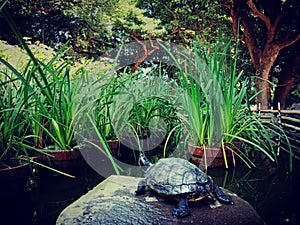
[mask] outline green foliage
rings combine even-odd
[[[34,59],[38,64],[33,66],[30,59],[24,70],[19,72],[12,66],[5,61],[1,61],[12,71],[12,75],[21,82],[22,87],[26,90],[26,94],[32,98],[27,99],[27,104],[35,110],[29,115],[32,122],[35,139],[39,139],[36,142],[37,147],[43,147],[38,141],[46,141],[47,139],[43,134],[42,130],[47,133],[56,144],[64,149],[70,148],[69,143],[70,145],[72,137],[69,137],[69,131],[58,126],[60,125],[69,127],[71,122],[71,117],[73,105],[72,98],[74,94],[71,90],[71,85],[69,75],[69,68],[62,64],[55,68],[53,64],[55,59],[51,60],[47,65],[43,63],[35,58]],[[64,68],[66,68],[63,77],[59,77],[63,72]],[[45,122],[45,118],[48,118],[49,123]],[[49,132],[51,129],[53,133]]]
[[[24,40],[14,22],[8,14],[4,12],[5,17],[26,52],[27,56],[20,59],[28,61],[25,65],[21,64],[20,68],[15,67],[3,58],[0,58],[1,66],[1,93],[1,109],[0,126],[1,130],[0,137],[1,141],[0,158],[2,164],[5,164],[4,160],[16,156],[29,156],[28,150],[33,150],[43,154],[42,149],[72,149],[76,148],[76,139],[75,125],[82,109],[80,92],[90,79],[87,79],[85,70],[81,69],[71,73],[71,69],[67,61],[60,60],[60,57],[63,53],[63,48],[47,61],[43,61],[38,59]],[[33,162],[39,165],[55,171],[62,174],[67,175],[59,171],[55,170],[39,163]],[[3,52],[4,57],[8,57],[7,52]],[[116,171],[119,168],[115,167]]]
[[[206,144],[207,140],[207,134],[209,123],[208,115],[209,115],[207,102],[205,100],[205,95],[202,89],[200,84],[193,79],[193,77],[187,76],[183,73],[181,73],[179,78],[180,86],[185,92],[177,94],[180,96],[179,101],[182,106],[183,110],[180,114],[179,112],[179,117],[185,126],[187,132],[193,143],[202,146]]]
[[[175,41],[179,44],[189,45],[195,37],[201,38],[202,42],[208,45],[212,42],[215,42],[218,32],[222,32],[223,36],[225,34],[231,35],[230,19],[225,15],[222,7],[219,1],[202,1],[200,0],[186,1],[166,0],[168,1],[157,0],[153,1],[147,0],[138,0],[138,7],[145,9],[148,17],[157,18],[161,20],[160,26],[164,27],[167,31],[167,35],[163,36],[167,40],[171,39]]]
[[[23,147],[22,143],[26,141],[30,137],[27,112],[28,108],[27,102],[28,98],[26,93],[26,89],[20,85],[20,83],[17,79],[10,77],[8,70],[2,70],[1,73],[2,78],[0,81],[0,99],[1,97],[0,109],[0,162],[5,165],[10,159],[15,157],[17,158],[23,154],[28,155],[27,151]],[[3,60],[0,58],[1,62]]]
[[[116,139],[120,140],[130,137],[136,142],[140,151],[144,151],[148,146],[144,146],[143,138],[147,138],[149,143],[155,147],[159,146],[164,139],[171,133],[179,123],[176,113],[174,105],[177,98],[174,94],[173,87],[174,81],[169,81],[164,78],[164,72],[157,73],[157,70],[160,70],[158,65],[157,69],[154,66],[146,76],[143,72],[134,74],[127,73],[127,69],[116,77],[109,77],[103,84],[97,101],[96,114],[96,121],[98,128],[107,140]],[[165,147],[168,151],[175,139],[170,137]],[[175,137],[177,132],[173,131],[174,138]],[[160,142],[156,142],[159,138]]]
[[[173,134],[177,138],[178,130],[184,130],[195,144],[220,147],[231,143],[235,140],[239,140],[263,153],[272,160],[276,159],[269,134],[257,116],[251,113],[249,104],[253,96],[248,96],[249,81],[242,78],[243,72],[237,72],[237,61],[236,49],[232,48],[231,43],[222,44],[226,38],[221,37],[211,53],[208,47],[215,38],[212,34],[219,31],[215,26],[221,25],[214,21],[206,19],[215,16],[226,25],[229,19],[215,14],[220,10],[216,1],[140,1],[139,5],[144,10],[136,8],[135,1],[86,1],[66,2],[55,1],[54,6],[59,3],[64,16],[74,23],[77,30],[72,31],[78,46],[91,50],[91,39],[102,39],[107,47],[122,41],[131,33],[144,38],[164,35],[166,31],[178,33],[179,42],[188,43],[200,32],[200,40],[190,45],[195,57],[183,56],[187,63],[184,67],[178,62],[179,74],[171,74],[176,78],[170,80],[161,66],[153,66],[147,76],[141,70],[134,74],[126,71],[122,73],[99,72],[99,64],[83,59],[81,63],[71,66],[69,62],[61,58],[67,44],[56,53],[46,50],[47,46],[41,45],[33,50],[36,45],[29,45],[25,42],[16,25],[5,10],[3,14],[17,37],[25,52],[24,57],[20,50],[9,53],[9,46],[1,41],[0,91],[1,105],[0,128],[1,158],[6,157],[9,149],[13,149],[17,152],[21,149],[49,148],[60,149],[72,149],[77,147],[75,139],[76,133],[74,129],[75,122],[81,119],[88,121],[92,126],[82,128],[96,131],[96,138],[104,145],[104,150],[99,147],[109,158],[117,172],[119,168],[115,165],[106,142],[107,139],[117,138],[128,134],[136,137],[166,134],[168,142]],[[80,94],[85,86],[89,84],[90,75],[98,78],[100,91],[99,95],[83,109]],[[235,153],[248,165],[253,165],[246,155],[246,151],[235,149]],[[102,66],[107,70],[111,69],[111,63]],[[86,118],[78,117],[87,109]],[[37,6],[45,4],[50,7],[52,5],[42,1]],[[95,146],[91,138],[85,142]],[[180,101],[180,106],[175,111],[174,106]],[[89,71],[80,67],[83,63]],[[209,36],[208,42],[201,42]],[[15,56],[21,54],[19,61]],[[216,7],[207,7],[211,3]],[[95,120],[90,116],[96,114]],[[31,2],[30,10],[35,3]],[[90,7],[96,8],[91,12]],[[159,15],[160,20],[154,18]]]
[[[276,155],[272,146],[270,134],[267,129],[258,118],[259,117],[251,112],[249,101],[250,97],[246,94],[249,86],[248,82],[241,80],[242,76],[242,72],[236,74],[236,67],[237,55],[229,53],[235,51],[231,49],[231,42],[227,42],[224,46],[219,42],[216,44],[213,52],[206,51],[206,48],[201,45],[201,42],[196,42],[193,49],[194,56],[186,55],[186,65],[182,65],[178,64],[181,68],[178,80],[181,88],[186,91],[179,99],[183,110],[179,111],[179,117],[182,121],[183,126],[190,139],[191,144],[198,145],[205,147],[213,147],[224,148],[224,143],[228,146],[232,146],[233,141],[240,141],[246,145],[251,146],[254,151],[262,152],[272,161],[276,161]],[[244,161],[249,167],[254,165],[247,156],[248,152],[248,148],[240,149],[233,148],[232,151]]]
[[[88,0],[70,1],[32,1],[20,0],[13,3],[8,2],[4,8],[12,17],[17,23],[23,35],[30,37],[35,41],[41,42],[58,50],[65,42],[70,41],[75,52],[91,55],[100,55],[110,48],[115,47],[125,42],[132,41],[130,34],[134,34],[138,37],[148,38],[151,37],[159,37],[165,34],[165,29],[158,26],[160,20],[151,18],[145,16],[145,10],[136,7],[135,1],[131,0],[116,0],[110,1],[102,0],[92,1]],[[17,43],[14,36],[10,33],[0,35],[2,39]],[[0,15],[0,22],[9,32],[9,28]]]
[[[137,8],[135,5],[135,1],[131,0],[120,0],[119,5],[115,12],[111,16],[110,20],[114,23],[117,29],[123,30],[126,32],[135,34],[136,36],[140,36],[145,38],[154,37],[161,37],[165,32],[164,28],[159,28],[158,25],[161,21],[158,19],[147,17],[145,15],[145,10]]]

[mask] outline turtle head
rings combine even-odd
[[[140,154],[138,163],[139,163],[140,166],[143,166],[148,167],[152,165],[152,164],[149,160],[144,154]]]

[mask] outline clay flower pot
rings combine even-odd
[[[12,159],[12,163],[9,167],[1,168],[0,169],[0,175],[1,185],[0,187],[1,193],[11,193],[21,191],[23,191],[27,189],[27,183],[29,179],[31,173],[30,170],[29,165],[25,160],[24,163],[20,163],[19,160]]]
[[[48,155],[44,154],[38,155],[38,156],[37,160],[43,164],[51,167],[60,169],[73,168],[79,166],[83,159],[81,154],[79,150],[77,149],[73,149],[75,150],[44,150],[42,151],[48,154]],[[53,155],[51,156],[47,156],[49,155]]]
[[[220,167],[225,166],[225,162],[223,152],[221,148],[206,147],[206,148],[189,144],[188,146],[188,150],[192,155],[191,162],[198,166],[204,166],[205,168],[210,167]],[[227,162],[230,164],[235,164],[233,152],[225,145],[225,150]]]

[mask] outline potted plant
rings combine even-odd
[[[154,76],[150,71],[148,75],[139,74],[127,74],[126,71],[121,74],[113,78],[103,85],[97,107],[97,117],[99,130],[106,136],[113,137],[118,140],[118,155],[124,155],[128,158],[129,154],[133,153],[133,159],[141,151],[145,149],[152,149],[158,146],[163,145],[166,137],[169,132],[178,122],[172,103],[174,96],[166,97],[168,90],[171,86],[164,81],[161,76]],[[112,143],[111,138],[109,143]],[[120,152],[121,149],[124,153]]]
[[[246,81],[242,83],[242,73],[236,74],[236,62],[237,58],[235,55],[233,63],[229,65],[230,70],[228,70],[227,61],[230,41],[221,52],[217,45],[214,53],[211,57],[205,52],[201,52],[199,47],[194,47],[195,56],[187,61],[189,62],[188,70],[181,70],[180,82],[181,86],[185,91],[185,95],[181,98],[181,102],[183,110],[180,116],[187,131],[188,135],[191,139],[189,149],[193,155],[197,155],[200,159],[196,163],[202,160],[206,169],[208,164],[213,163],[208,161],[210,156],[212,160],[216,158],[219,165],[224,165],[228,169],[228,159],[235,161],[234,156],[237,156],[245,162],[248,166],[254,165],[248,158],[246,153],[240,149],[242,143],[252,145],[257,150],[262,152],[273,161],[275,156],[272,147],[259,142],[259,136],[264,136],[269,140],[268,135],[264,127],[250,111],[249,100],[246,93],[248,85]],[[222,163],[217,157],[222,157]]]
[[[30,108],[27,109],[29,113],[27,117],[31,118],[27,122],[31,124],[32,138],[32,148],[37,149],[38,155],[38,159],[48,168],[58,166],[60,169],[66,167],[69,162],[73,165],[79,165],[81,158],[80,152],[76,148],[76,144],[74,136],[73,123],[77,114],[77,109],[76,98],[82,84],[84,72],[81,77],[80,70],[71,75],[70,68],[67,62],[59,59],[64,50],[64,46],[46,63],[37,59],[21,35],[14,22],[4,9],[3,15],[13,30],[29,59],[27,64],[21,72],[13,68],[10,68],[17,77],[26,91],[29,98],[25,100],[30,103]]]
[[[113,76],[113,74],[108,73],[106,77],[102,78],[103,84],[99,86],[100,92],[96,101],[95,108],[95,122],[97,129],[104,137],[111,151],[112,155],[116,156],[120,155],[120,142],[115,129],[117,125],[112,122],[120,119],[120,121],[122,116],[126,115],[126,111],[120,112],[118,108],[119,101],[115,101],[115,96],[121,96],[122,84],[127,81],[119,78]]]
[[[1,190],[5,189],[6,191],[10,191],[11,188],[16,187],[21,184],[23,188],[29,178],[32,167],[30,153],[26,143],[30,140],[30,127],[28,123],[28,107],[27,103],[28,97],[26,94],[26,88],[21,85],[19,81],[10,71],[7,67],[13,68],[8,62],[1,58],[0,59],[1,67],[0,84],[0,161],[0,176],[2,184],[1,186]]]
[[[254,150],[262,153],[268,157],[272,161],[276,161],[276,155],[274,151],[269,133],[266,128],[256,115],[252,113],[250,106],[251,100],[255,98],[255,94],[249,97],[248,89],[251,85],[249,79],[243,77],[243,71],[237,72],[237,62],[238,58],[236,53],[232,57],[228,54],[231,42],[228,42],[219,58],[218,55],[218,51],[215,51],[212,59],[215,71],[220,71],[220,73],[215,76],[220,87],[227,87],[222,89],[222,96],[224,100],[224,106],[219,109],[224,111],[223,112],[225,124],[224,127],[224,132],[222,138],[222,145],[221,145],[224,156],[225,151],[227,150],[231,153],[234,166],[235,164],[234,156],[238,156],[244,163],[250,167],[255,165],[250,161],[245,147],[242,151],[242,145],[250,145]],[[225,165],[228,168],[226,156],[224,157]],[[238,44],[237,42],[235,52],[237,52]],[[229,61],[228,66],[226,66],[226,61]],[[263,136],[265,141],[260,141]],[[216,63],[217,60],[220,63]]]
[[[82,159],[76,140],[76,132],[74,128],[79,119],[82,110],[80,102],[82,88],[86,85],[87,80],[85,76],[86,72],[84,69],[72,70],[67,62],[60,58],[67,44],[63,47],[47,61],[43,59],[43,61],[37,59],[23,38],[14,22],[1,5],[1,9],[4,17],[12,29],[27,55],[28,62],[23,71],[18,71],[3,60],[5,65],[14,73],[22,87],[26,90],[25,94],[26,100],[25,105],[30,107],[26,110],[28,118],[27,124],[31,133],[29,141],[26,145],[27,148],[35,150],[38,154],[38,159],[34,163],[51,170],[65,175],[69,175],[59,170],[54,169],[57,165],[59,169],[65,169],[70,161],[73,167],[79,165]],[[62,154],[62,158],[57,157]]]
[[[32,112],[32,125],[35,129],[35,142],[36,146],[49,154],[45,155],[41,155],[38,159],[44,163],[48,164],[53,167],[63,169],[70,167],[78,166],[82,160],[80,152],[76,142],[74,124],[80,111],[79,104],[78,94],[82,85],[84,74],[70,74],[70,67],[64,64],[57,68],[55,68],[53,64],[48,64],[43,68],[43,72],[48,70],[49,74],[43,74],[44,78],[50,80],[50,82],[43,85],[39,84],[39,88],[47,89],[47,92],[39,93],[35,97],[37,106]],[[52,155],[54,157],[49,157],[48,155]]]
[[[188,58],[188,66],[181,68],[187,68],[184,70],[180,70],[178,79],[181,90],[178,94],[180,103],[182,110],[179,110],[179,116],[182,122],[185,133],[188,140],[188,149],[192,156],[191,161],[199,165],[200,161],[206,167],[216,162],[215,158],[222,157],[222,153],[220,150],[224,124],[223,114],[221,109],[224,105],[218,82],[214,77],[214,73],[218,72],[211,69],[208,62],[199,52],[197,48],[194,48],[195,55],[192,59]]]

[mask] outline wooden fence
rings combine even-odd
[[[280,110],[280,107],[276,110],[271,109],[267,110],[261,110],[258,106],[258,110],[252,110],[257,113],[262,122],[266,125],[271,129],[275,146],[277,146],[277,154],[279,155],[281,150],[288,152],[292,151],[295,158],[300,160],[300,110]],[[284,135],[283,132],[281,132],[284,131]]]

